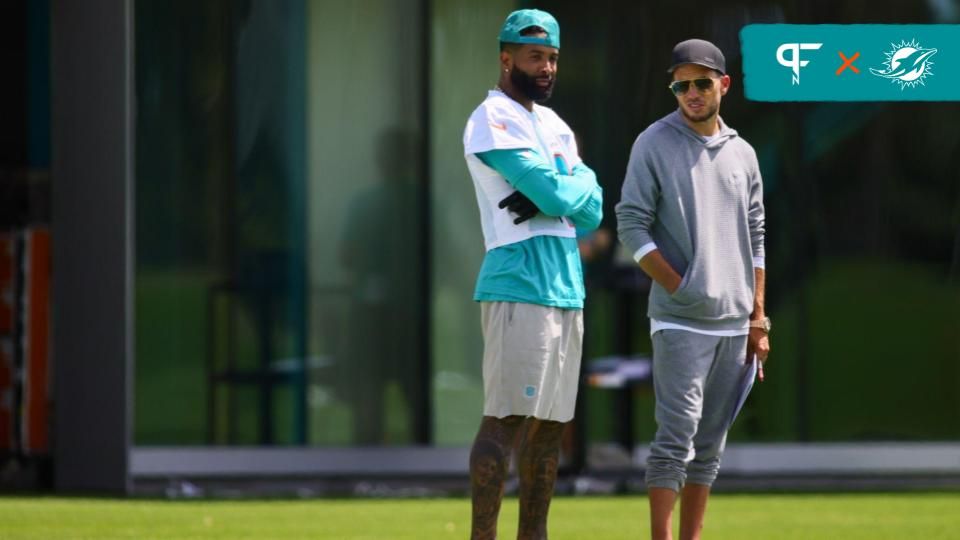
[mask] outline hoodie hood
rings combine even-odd
[[[712,138],[709,142],[705,140],[704,136],[693,129],[687,124],[679,108],[657,121],[667,125],[709,149],[713,149],[721,147],[728,141],[738,136],[737,131],[727,126],[720,116],[718,120],[720,126],[720,130],[716,136]]]

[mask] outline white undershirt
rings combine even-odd
[[[721,330],[705,330],[668,322],[660,321],[650,317],[650,332],[651,336],[661,330],[665,330],[670,329],[687,331],[699,334],[705,335],[725,337],[740,336],[749,334],[749,323],[741,329]]]

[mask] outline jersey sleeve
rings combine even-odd
[[[534,142],[524,119],[515,112],[505,107],[499,107],[491,103],[485,103],[476,109],[469,119],[464,134],[464,145],[465,155],[476,154],[493,150],[530,149],[535,147]]]
[[[593,179],[594,186],[589,195],[578,211],[570,215],[571,222],[578,228],[578,234],[584,232],[594,230],[598,228],[603,217],[603,210],[602,189],[596,181],[596,176],[593,170],[581,162],[574,168],[573,177],[588,177]]]
[[[597,209],[592,207],[599,198],[600,194],[595,175],[592,170],[582,165],[575,168],[573,175],[564,175],[559,173],[534,152],[523,150],[497,150],[478,154],[479,159],[502,175],[511,185],[526,196],[546,215],[555,217],[576,215],[586,207],[592,208],[584,214],[584,220],[589,221],[589,216]]]

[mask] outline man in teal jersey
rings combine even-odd
[[[520,10],[509,15],[500,33],[500,78],[497,86],[469,118],[464,135],[465,156],[476,190],[486,249],[475,291],[475,300],[481,303],[484,340],[484,412],[470,458],[473,504],[472,539],[496,538],[497,521],[510,454],[517,442],[520,480],[520,538],[547,538],[547,515],[556,477],[560,438],[564,424],[572,419],[577,392],[583,328],[582,311],[584,296],[583,276],[575,231],[596,229],[602,217],[602,193],[594,173],[580,159],[572,130],[550,109],[535,103],[550,98],[556,79],[560,30],[552,15],[539,10]]]

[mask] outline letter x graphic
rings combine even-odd
[[[838,51],[839,56],[843,59],[843,63],[837,70],[835,74],[838,76],[848,67],[854,72],[858,74],[860,73],[859,69],[852,64],[860,55],[859,51],[854,54],[848,59],[842,52]]]

